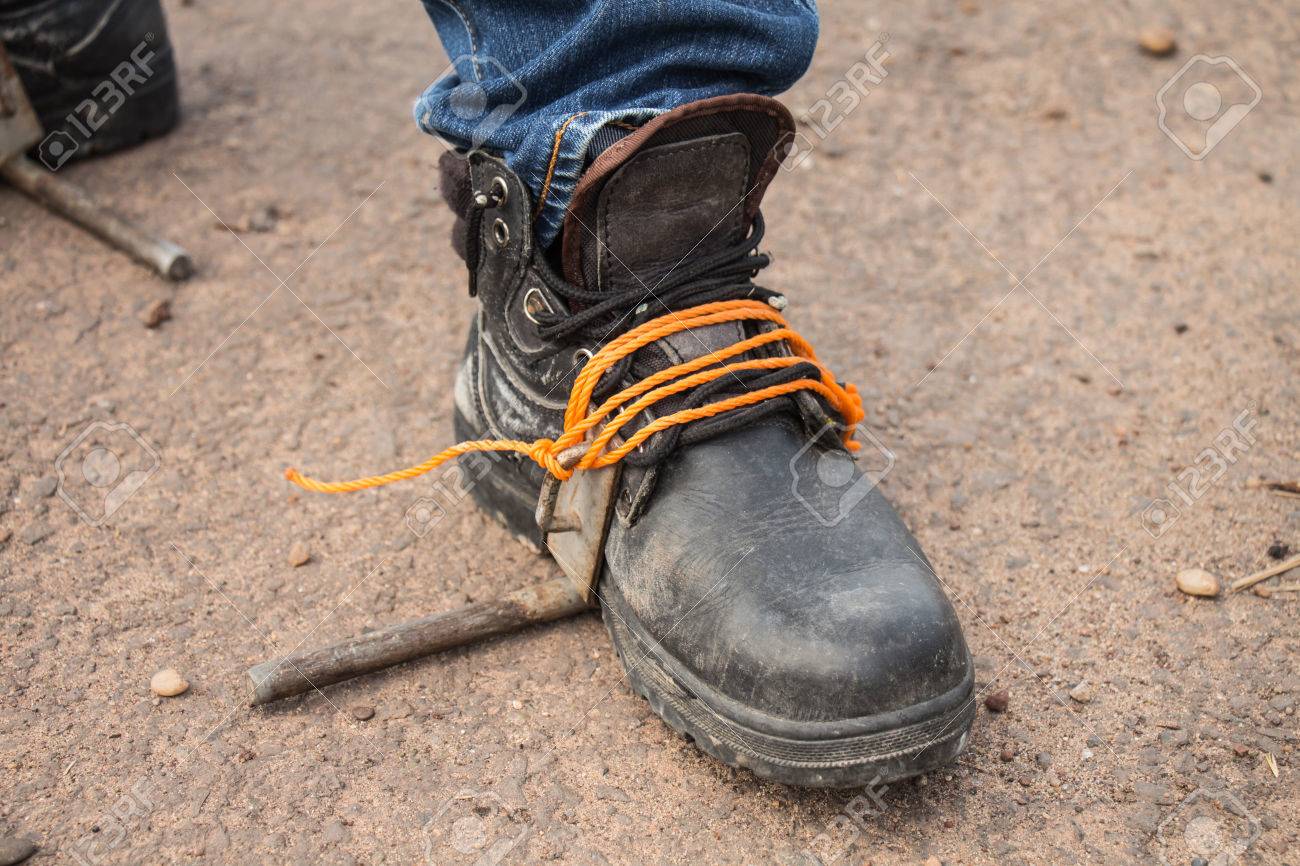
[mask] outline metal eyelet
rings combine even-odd
[[[587,363],[594,357],[592,352],[584,348],[575,350],[572,356],[574,363],[584,365]]]
[[[546,298],[537,287],[531,287],[526,292],[523,298],[523,311],[526,318],[531,322],[537,325],[541,324],[536,317],[541,312],[553,312]]]
[[[498,247],[503,248],[508,244],[510,236],[508,225],[501,219],[499,218],[494,221],[493,228],[493,237]]]
[[[491,185],[492,197],[497,207],[505,205],[509,198],[509,187],[504,178],[499,176],[493,178]]]

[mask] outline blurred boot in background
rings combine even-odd
[[[73,159],[116,151],[169,132],[179,120],[179,105],[175,61],[160,0],[0,0],[0,38],[47,133],[35,154],[51,171]]]

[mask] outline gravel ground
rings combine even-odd
[[[176,290],[10,191],[0,191],[0,371],[0,834],[38,841],[33,863],[453,863],[467,850],[512,862],[802,863],[808,855],[855,864],[1186,862],[1215,850],[1245,863],[1299,863],[1297,593],[1194,599],[1175,590],[1174,574],[1195,566],[1233,580],[1300,549],[1300,502],[1250,482],[1300,477],[1296,202],[1300,199],[1296,3],[1234,8],[1205,0],[1102,11],[1084,3],[826,3],[820,52],[787,104],[824,122],[803,127],[812,153],[774,185],[765,208],[776,265],[764,277],[793,298],[789,315],[840,373],[863,388],[873,431],[897,456],[885,483],[950,588],[974,650],[981,696],[1007,690],[1005,712],[979,711],[969,749],[949,771],[867,792],[808,792],[763,783],[702,757],[633,696],[594,614],[394,670],[267,709],[248,709],[242,670],[260,660],[530,584],[556,571],[465,503],[417,538],[404,517],[435,479],[344,497],[299,496],[280,476],[286,464],[335,478],[406,466],[449,443],[453,377],[471,308],[434,186],[438,144],[414,130],[408,106],[446,62],[417,2],[318,3],[310,14],[276,15],[228,0],[170,4],[187,117],[176,134],[123,155],[62,170],[133,218],[163,229],[195,254],[199,274]],[[818,107],[864,56],[885,57],[887,73],[851,111]],[[1211,74],[1225,100],[1248,112],[1200,161],[1206,123],[1196,123]],[[124,501],[57,475],[103,445],[88,464],[139,489]],[[1172,57],[1141,52],[1139,32],[1167,26],[1179,44]],[[155,698],[149,679],[162,668],[175,668],[190,685],[179,697]],[[1231,56],[1248,79],[1225,65],[1180,67],[1198,54]],[[164,299],[173,317],[151,330],[140,317]],[[1157,95],[1168,80],[1166,127],[1157,125]]]

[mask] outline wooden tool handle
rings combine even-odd
[[[537,624],[567,617],[590,608],[570,579],[562,577],[497,598],[370,632],[333,645],[261,663],[247,670],[254,691],[250,706],[264,704],[442,651]]]

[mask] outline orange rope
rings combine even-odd
[[[754,300],[734,300],[710,303],[658,317],[624,333],[595,353],[576,377],[565,414],[564,431],[556,440],[541,438],[531,442],[489,439],[461,442],[408,469],[342,482],[322,482],[303,476],[293,467],[285,471],[286,479],[309,491],[328,493],[353,492],[420,476],[455,458],[470,452],[511,451],[524,454],[562,481],[577,471],[608,466],[618,462],[651,436],[673,426],[703,419],[801,390],[810,390],[823,396],[846,423],[845,445],[855,451],[861,446],[851,438],[856,425],[864,418],[860,397],[854,385],[840,385],[816,357],[812,347],[788,325],[779,312],[766,303]],[[616,363],[649,344],[681,331],[734,321],[768,321],[779,327],[656,373],[611,396],[592,411],[592,395],[603,374]],[[607,447],[629,421],[658,401],[738,371],[779,369],[810,361],[821,371],[821,380],[803,379],[778,384],[662,416],[641,428],[612,450]],[[794,355],[725,362],[757,347],[785,341]],[[588,434],[602,424],[575,465],[561,466],[559,454],[587,440]]]

